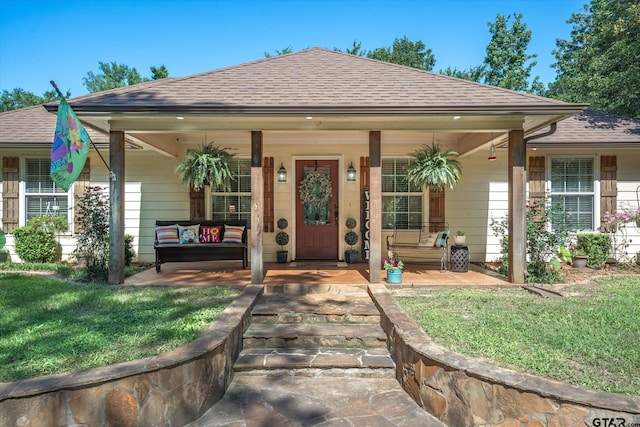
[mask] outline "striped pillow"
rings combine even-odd
[[[434,243],[434,246],[439,247],[446,247],[449,232],[450,231],[446,230],[438,233]]]
[[[158,244],[178,244],[179,242],[177,224],[172,224],[174,225],[158,226],[155,227],[156,235]]]
[[[225,224],[224,229],[223,239],[222,243],[242,243],[242,238],[245,227],[243,226],[233,226]]]

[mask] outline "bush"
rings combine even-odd
[[[85,274],[82,280],[102,282],[108,278],[109,242],[109,202],[106,195],[100,187],[88,187],[82,198],[78,201],[78,219],[79,231],[77,239],[77,246],[75,253],[77,257],[84,257],[86,263]]]
[[[131,266],[132,264],[133,259],[136,255],[136,253],[134,249],[133,248],[133,236],[128,234],[125,234],[124,238],[125,242],[124,254],[125,258],[125,265],[127,266]]]
[[[57,252],[57,243],[55,237],[56,233],[63,232],[68,230],[68,223],[66,217],[58,215],[44,215],[31,218],[26,226],[17,228],[13,232],[15,239],[15,250],[23,262],[44,263],[49,263],[56,260]]]
[[[577,235],[577,247],[583,249],[588,257],[587,262],[587,267],[591,268],[600,269],[604,266],[610,254],[611,239],[609,234],[586,233]]]
[[[44,263],[52,263],[55,259],[57,250],[57,245],[54,233],[28,224],[27,226],[16,228],[13,232],[15,239],[15,251],[23,262]]]

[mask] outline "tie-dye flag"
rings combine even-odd
[[[60,102],[57,113],[57,120],[51,155],[51,161],[50,174],[53,181],[61,188],[67,191],[79,176],[83,168],[88,155],[91,142],[90,137],[79,120],[76,115],[67,103],[63,95],[54,84],[56,90],[60,97]]]

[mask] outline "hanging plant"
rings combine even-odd
[[[228,148],[219,148],[212,143],[205,143],[204,141],[199,149],[187,149],[185,161],[177,165],[175,172],[180,172],[181,183],[193,186],[196,191],[206,185],[211,185],[213,190],[229,191],[231,188],[231,182],[233,176],[229,166],[235,154],[230,153]]]
[[[332,193],[331,181],[324,172],[322,173],[316,170],[314,170],[307,173],[307,174],[300,184],[299,189],[302,202],[311,206],[318,207],[322,207],[330,200]]]
[[[452,188],[456,185],[460,178],[462,169],[460,162],[453,157],[458,157],[458,153],[452,150],[447,150],[443,153],[439,144],[432,143],[432,146],[423,145],[421,149],[416,150],[413,154],[415,162],[408,167],[407,176],[409,183],[417,185],[421,187],[442,188],[446,186]]]

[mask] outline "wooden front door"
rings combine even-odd
[[[295,181],[296,191],[296,259],[334,260],[338,258],[338,219],[339,213],[338,208],[339,192],[338,179],[338,160],[297,160],[296,165]],[[304,203],[301,196],[300,186],[305,177],[312,172],[323,177],[320,181],[314,181],[313,186],[309,180],[306,186],[319,198],[327,192],[322,187],[323,183],[331,186],[331,197],[321,204]]]

